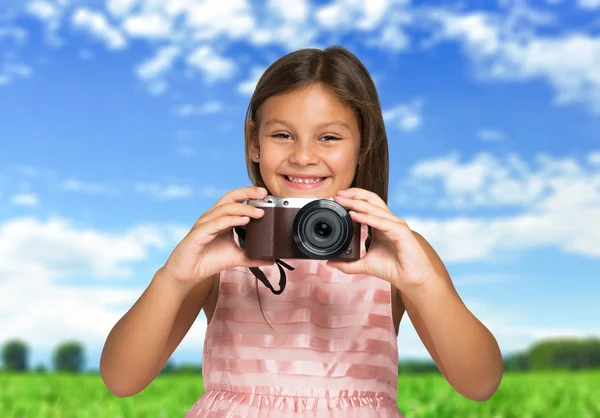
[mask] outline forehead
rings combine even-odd
[[[353,130],[358,129],[357,124],[357,118],[353,109],[347,105],[328,89],[318,85],[311,85],[293,91],[270,97],[262,105],[260,111],[260,119],[263,126],[271,119],[276,119],[305,124],[318,125],[335,120],[343,122],[349,125]]]

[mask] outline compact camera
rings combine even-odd
[[[289,198],[277,197],[269,195],[263,199],[257,200],[249,200],[247,204],[264,209],[264,215],[258,219],[251,219],[246,228],[245,235],[245,250],[248,258],[265,259],[299,259],[356,260],[360,258],[360,239],[361,227],[360,223],[354,222],[346,209],[331,198]]]

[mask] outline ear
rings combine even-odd
[[[248,142],[248,150],[250,158],[253,162],[258,163],[260,159],[256,156],[260,154],[260,148],[258,136],[257,127],[254,121],[248,121],[245,126],[245,135]]]

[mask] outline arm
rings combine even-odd
[[[416,331],[441,372],[450,384],[460,393],[471,400],[484,401],[490,398],[498,388],[503,374],[503,365],[501,353],[495,339],[488,329],[469,311],[460,298],[453,285],[445,266],[429,243],[419,234],[413,231],[415,236],[427,254],[435,271],[431,273],[439,276],[427,281],[427,285],[415,292],[400,295]]]
[[[148,386],[158,374],[188,331],[202,308],[212,289],[215,276],[203,280],[188,292],[183,292],[159,269],[144,292],[132,307],[117,323],[109,333],[102,352],[100,363],[100,374],[107,388],[117,397],[127,397],[138,393]]]

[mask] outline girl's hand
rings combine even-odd
[[[233,236],[233,227],[247,224],[251,218],[261,218],[264,214],[264,210],[242,203],[250,199],[261,199],[267,196],[267,190],[253,186],[234,190],[227,193],[211,208],[202,215],[184,238],[176,247],[165,264],[161,269],[171,277],[179,287],[189,290],[201,281],[223,270],[236,266],[255,267],[273,265],[273,260],[253,260],[248,258],[243,250],[235,242]]]
[[[428,278],[433,277],[432,273],[434,269],[426,253],[405,221],[395,216],[381,198],[376,194],[360,188],[351,188],[337,193],[334,200],[349,210],[350,216],[354,221],[370,226],[372,231],[372,242],[365,256],[355,261],[328,261],[327,264],[347,274],[366,274],[383,279],[393,284],[401,291],[414,290],[426,282]]]

